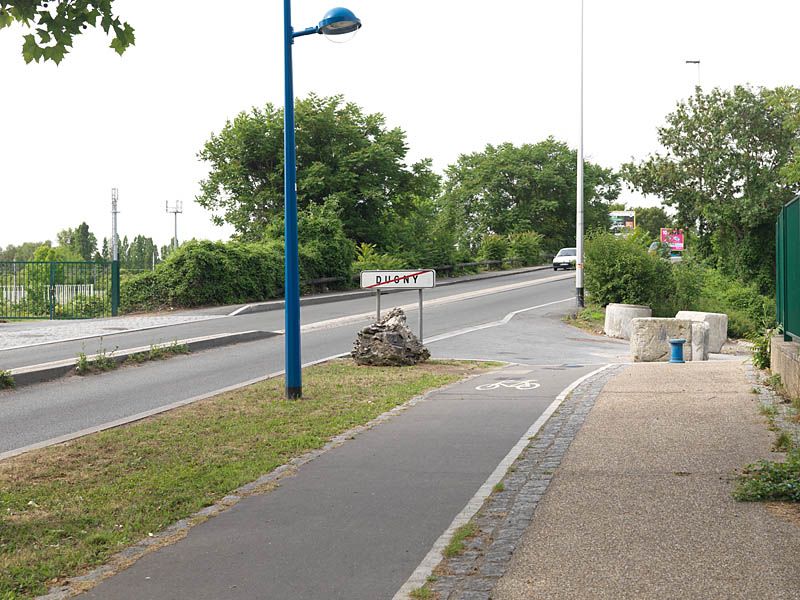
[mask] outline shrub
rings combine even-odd
[[[712,269],[707,269],[700,298],[696,309],[712,312],[722,312],[728,314],[728,330],[731,337],[746,338],[774,325],[775,306],[774,299],[770,298],[759,293],[757,285],[753,283],[746,284]]]
[[[646,248],[635,235],[617,237],[607,232],[596,232],[587,239],[584,260],[586,265],[585,286],[593,301],[603,306],[612,303],[642,304],[652,307],[654,315],[666,315],[671,309],[669,298],[672,292],[672,281],[670,263],[648,253]]]
[[[500,261],[504,259],[508,252],[508,239],[504,236],[493,234],[488,234],[483,236],[479,252],[480,257],[484,260],[495,260]]]
[[[540,263],[541,257],[541,251],[542,235],[532,231],[516,233],[509,235],[509,244],[507,253],[507,257],[519,259],[525,266],[536,265]]]
[[[362,243],[356,246],[356,260],[353,264],[353,272],[358,273],[365,270],[390,270],[403,269],[406,265],[402,259],[388,254],[378,253],[374,244]]]

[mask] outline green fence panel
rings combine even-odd
[[[787,337],[800,337],[800,196],[784,207],[778,219],[776,227],[777,260],[776,269],[776,304],[778,320],[782,326]]]
[[[119,284],[112,277],[111,262],[16,262],[0,261],[0,318],[9,319],[76,319],[112,316],[113,283]]]

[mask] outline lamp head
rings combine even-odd
[[[352,38],[357,30],[362,26],[361,21],[348,8],[338,7],[328,11],[318,25],[318,31],[332,41],[346,41]]]

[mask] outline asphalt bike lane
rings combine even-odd
[[[437,391],[416,405],[307,463],[270,493],[246,497],[225,512],[191,529],[185,539],[146,555],[128,569],[104,581],[82,597],[112,600],[286,598],[307,599],[332,598],[373,600],[393,597],[440,537],[509,452],[564,388],[596,367],[580,366],[560,370],[512,366]]]

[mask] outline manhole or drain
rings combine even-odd
[[[105,331],[127,331],[127,328],[123,327],[106,327],[102,329]]]

